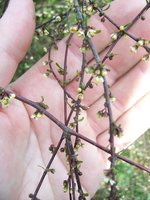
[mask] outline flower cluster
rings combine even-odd
[[[5,94],[4,91],[1,91],[0,93],[1,99],[0,97],[0,102],[3,108],[7,108],[9,106],[10,102],[11,101],[17,96],[13,93],[8,94],[10,95]]]
[[[38,120],[39,119],[43,116],[43,112],[37,109],[31,116],[31,119],[35,119]],[[37,102],[38,105],[46,110],[49,108],[48,105],[47,106],[44,102],[44,97],[42,96],[41,98],[43,99],[39,102]]]
[[[105,65],[103,64],[99,64],[99,66],[98,67],[90,66],[92,67],[87,67],[86,66],[85,71],[87,74],[91,74],[94,78],[95,76],[95,83],[98,84],[104,81],[104,77],[108,74],[109,70],[110,69],[105,68]]]
[[[139,39],[136,43],[135,45],[130,47],[131,52],[136,53],[139,48],[139,47],[148,46],[146,45],[150,44],[150,40]],[[145,60],[144,59],[144,61],[145,61]]]

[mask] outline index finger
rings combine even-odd
[[[19,62],[21,61],[30,45],[34,31],[35,24],[34,19],[34,8],[33,1],[31,0],[11,0],[6,11],[3,16],[0,20],[0,73],[0,85],[2,86],[6,86],[11,80],[15,72]]]

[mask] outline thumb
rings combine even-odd
[[[20,62],[26,53],[31,43],[34,32],[35,26],[34,8],[33,1],[31,0],[10,0],[10,2],[6,11],[3,16],[0,20],[0,74],[0,86],[4,86],[5,87],[11,80],[15,72],[19,62]]]

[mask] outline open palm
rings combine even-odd
[[[0,134],[0,150],[1,154],[0,159],[0,199],[5,200],[9,199],[14,200],[20,200],[27,199],[29,193],[34,192],[41,175],[42,169],[38,165],[45,167],[50,157],[50,153],[48,148],[52,143],[56,145],[60,139],[62,131],[52,122],[44,116],[37,121],[30,117],[35,110],[16,100],[10,104],[8,108],[0,110],[0,125],[1,129]],[[18,94],[37,102],[41,100],[41,96],[44,96],[45,101],[49,106],[49,111],[57,118],[63,122],[63,91],[55,79],[51,75],[48,79],[43,76],[45,70],[41,63],[47,59],[47,55],[36,64],[25,74],[14,83],[8,86],[14,74],[18,64],[25,54],[31,42],[33,35],[35,26],[34,17],[34,8],[32,0],[11,0],[6,12],[0,21],[0,85],[4,87],[8,87]],[[150,62],[141,62],[140,59],[145,54],[145,50],[141,48],[136,54],[130,53],[130,46],[133,46],[135,42],[128,38],[122,38],[115,48],[113,52],[117,56],[111,61],[107,61],[106,63],[111,71],[108,76],[108,81],[111,87],[112,94],[116,97],[116,101],[112,106],[115,120],[122,124],[124,131],[123,136],[115,141],[118,150],[121,150],[131,143],[149,128],[149,122],[148,117],[150,110],[149,101],[150,103],[150,81],[149,77],[150,71]],[[96,116],[97,111],[102,108],[104,103],[102,86],[96,86],[91,90],[88,88],[82,103],[90,107],[87,111],[83,112],[85,119],[80,125],[80,132],[100,144],[107,146],[109,136],[107,131],[108,127],[107,119],[98,119]],[[83,160],[82,168],[83,174],[81,180],[84,190],[93,195],[95,192],[103,175],[103,170],[107,165],[107,155],[86,143],[84,147],[80,152],[80,160]],[[59,153],[54,160],[53,166],[56,170],[55,175],[48,174],[37,197],[44,200],[57,199],[67,199],[68,195],[63,192],[62,183],[67,177],[66,163],[62,153]],[[126,24],[136,16],[144,6],[145,1],[139,0],[134,0],[129,2],[125,0],[116,0],[107,12],[110,17],[119,25]],[[102,58],[105,54],[105,48],[110,41],[110,34],[115,30],[113,26],[107,22],[101,23],[97,15],[90,22],[92,26],[102,30],[101,35],[96,36],[93,41]],[[81,42],[78,38],[74,37],[69,51],[68,62],[68,79],[72,79],[76,76],[76,71],[80,69],[82,56],[79,50],[81,46]],[[129,31],[134,35],[141,38],[150,39],[150,28],[149,24],[150,18],[150,14],[145,13],[146,21],[140,21]],[[52,60],[63,65],[64,59],[65,39],[58,44],[59,50],[52,50]],[[67,87],[68,92],[76,98],[77,81],[72,81]],[[92,64],[92,54],[88,52],[87,59]],[[87,74],[85,78],[87,81],[89,77]]]

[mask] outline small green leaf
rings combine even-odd
[[[53,174],[54,174],[56,170],[52,168],[50,169],[47,170],[47,171],[52,173]]]
[[[81,85],[81,89],[84,90],[85,90],[85,85],[82,81]]]
[[[0,95],[4,93],[5,91],[2,89],[0,89]]]
[[[67,192],[69,188],[69,184],[67,180],[64,180],[63,183],[63,191],[66,193]]]
[[[76,163],[77,168],[79,169],[80,168],[82,163],[83,163],[83,161],[77,160]]]
[[[82,122],[84,120],[84,116],[79,116],[78,121],[78,122]]]
[[[64,75],[64,69],[57,63],[56,62],[57,69],[58,67],[58,72],[60,75]]]

